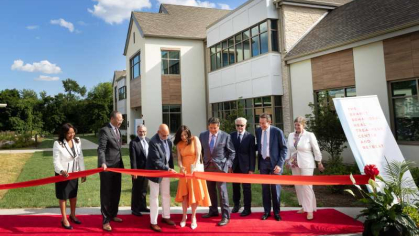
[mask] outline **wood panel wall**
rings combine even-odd
[[[328,89],[344,87],[353,86],[355,85],[355,76],[353,56],[353,50],[351,49],[341,51],[325,55],[311,59],[312,72],[313,80],[313,90],[319,90]]]
[[[415,32],[413,33],[389,39],[383,41],[386,75],[387,81],[391,81],[415,77],[419,77],[419,32]]]
[[[182,91],[181,90],[181,76],[179,75],[162,75],[161,80],[162,78],[162,104],[165,105],[178,104],[182,104],[182,100],[181,95]]]
[[[133,80],[130,80],[130,107],[133,108],[140,107],[141,105],[141,77],[139,77]]]

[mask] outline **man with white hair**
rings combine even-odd
[[[146,137],[147,129],[145,125],[141,124],[137,126],[137,137],[130,142],[129,147],[129,152],[131,164],[131,169],[145,169],[148,153],[148,148],[150,139]],[[132,178],[132,185],[131,206],[131,210],[133,215],[137,216],[141,216],[143,214],[140,212],[151,212],[147,209],[146,198],[148,184],[148,180],[146,177],[133,175]]]
[[[233,173],[249,174],[253,174],[255,170],[256,151],[255,147],[256,143],[255,140],[255,136],[250,133],[246,131],[247,119],[240,117],[235,120],[236,131],[231,133],[231,137],[235,150],[235,156],[233,164]],[[244,210],[241,212],[240,216],[247,216],[251,214],[251,185],[247,183],[242,183],[243,193]],[[240,190],[240,183],[233,183],[233,199],[234,205],[232,213],[236,213],[241,209],[240,201],[241,197]]]

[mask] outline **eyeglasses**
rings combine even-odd
[[[236,127],[244,127],[245,125],[236,124]]]

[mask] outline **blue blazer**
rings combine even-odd
[[[274,166],[278,165],[282,169],[287,153],[287,143],[283,133],[283,131],[276,127],[271,125],[270,130],[269,151],[272,165]],[[262,145],[261,140],[262,129],[258,128],[256,131],[257,144],[258,154],[258,161],[259,171],[260,169],[260,162],[263,157],[262,158],[262,154],[261,145]]]
[[[238,132],[236,131],[229,134],[231,135],[231,139],[234,145],[236,155],[233,162],[233,170],[238,166],[239,166],[242,173],[247,173],[250,171],[254,172],[255,170],[256,151],[255,148],[255,139],[254,135],[246,131],[244,132],[241,143],[238,138]]]
[[[166,172],[169,168],[174,169],[172,150],[172,142],[168,139],[168,143],[170,151],[170,157],[169,162],[167,162],[164,148],[163,143],[160,139],[159,135],[157,134],[153,136],[149,142],[148,156],[146,162],[146,169],[151,170],[166,170]],[[163,178],[157,177],[148,177],[149,180],[154,182],[156,183],[160,183],[162,179]]]

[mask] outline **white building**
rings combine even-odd
[[[373,95],[377,95],[384,113],[402,152],[406,159],[417,162],[419,150],[419,99],[418,95],[419,77],[419,1],[412,0],[404,1],[402,5],[399,0],[355,0],[331,11],[288,53],[285,59],[290,66],[292,103],[292,111],[294,116],[302,115],[310,113],[310,108],[305,104],[316,103],[319,96],[339,97]],[[353,162],[352,152],[348,149],[344,153],[347,162]]]
[[[113,90],[113,110],[115,110],[119,111],[123,115],[124,121],[122,125],[121,126],[121,134],[125,136],[127,135],[126,119],[127,115],[127,97],[126,76],[126,72],[127,71],[124,70],[120,71],[116,71],[115,70],[112,84]]]
[[[206,37],[205,28],[212,22],[228,13],[229,11],[216,9],[162,4],[158,13],[133,12],[131,17],[124,54],[126,58],[127,72],[127,96],[128,136],[135,133],[135,120],[142,118],[149,131],[148,136],[154,135],[159,125],[165,123],[169,125],[171,133],[175,132],[181,124],[187,125],[195,136],[206,129],[207,115],[206,111],[205,58],[205,50],[204,41]]]

